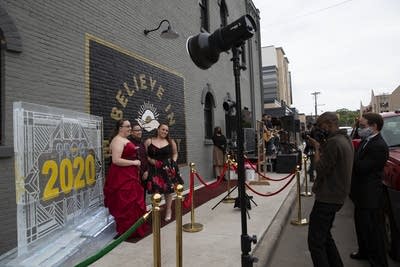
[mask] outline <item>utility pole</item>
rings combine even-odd
[[[314,95],[314,99],[315,113],[315,122],[317,119],[317,114],[318,116],[317,111],[317,105],[318,107],[317,102],[317,95],[321,94],[319,93],[321,92],[314,92],[310,94],[313,95]]]

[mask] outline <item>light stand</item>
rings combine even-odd
[[[242,231],[241,238],[241,247],[242,251],[241,262],[243,267],[251,267],[257,259],[248,254],[251,250],[251,243],[256,243],[257,239],[254,234],[251,238],[247,233],[247,222],[246,218],[247,204],[247,196],[245,192],[245,176],[243,148],[243,142],[244,136],[242,127],[240,81],[240,71],[242,68],[239,63],[239,49],[244,43],[247,40],[253,36],[257,28],[254,20],[251,16],[247,14],[226,26],[219,28],[213,34],[203,33],[188,38],[186,47],[191,58],[195,65],[202,69],[206,70],[219,60],[219,53],[231,49],[233,56],[232,58],[235,81],[236,105],[236,112],[237,125],[236,123],[237,147],[238,177],[238,200],[240,200],[241,218]]]
[[[241,70],[239,54],[240,54],[239,48],[241,44],[231,48],[233,56],[232,58],[234,75],[235,81],[235,89],[237,120],[237,146],[238,180],[238,197],[240,201],[241,217],[242,234],[241,235],[241,244],[242,254],[241,259],[242,267],[252,267],[254,262],[258,259],[248,254],[251,250],[251,243],[257,243],[257,238],[254,234],[251,238],[247,232],[247,219],[246,215],[247,209],[247,198],[245,190],[245,173],[244,162],[243,143],[244,135],[242,126],[241,115],[241,100],[240,77],[240,72]]]

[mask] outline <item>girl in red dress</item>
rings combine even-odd
[[[137,147],[127,139],[131,132],[131,123],[127,120],[119,120],[116,124],[114,131],[110,139],[111,140],[110,147],[112,157],[112,161],[109,169],[104,188],[105,206],[108,207],[110,213],[115,219],[117,233],[120,235],[129,229],[140,217],[146,213],[146,205],[143,197],[144,191],[139,176],[139,170],[141,163],[137,158]],[[143,237],[148,231],[149,226],[145,223],[134,232],[131,237]]]

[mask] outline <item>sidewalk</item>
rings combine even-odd
[[[241,246],[240,241],[241,231],[241,217],[240,209],[234,207],[233,203],[228,204],[222,203],[213,210],[210,209],[226,195],[225,193],[195,209],[195,222],[203,224],[203,230],[196,233],[183,232],[183,266],[199,267],[204,266],[210,267],[217,266],[241,266]],[[275,217],[285,202],[283,209],[290,208],[288,203],[295,199],[296,179],[294,179],[290,185],[278,194],[270,197],[258,196],[247,189],[247,193],[252,196],[257,205],[252,204],[252,208],[249,212],[250,218],[247,219],[247,231],[250,236],[256,235],[259,241],[268,229],[269,240],[265,240],[252,247],[256,256],[269,254],[264,250],[277,240],[280,233],[272,223],[274,221],[280,224],[284,223],[280,217]],[[91,266],[153,266],[153,236],[151,235],[136,243],[124,242]],[[176,251],[175,247],[176,231],[176,224],[172,222],[161,229],[161,266],[176,266]],[[270,185],[250,185],[255,190],[263,194],[271,193],[280,189],[289,179],[280,182],[270,181]],[[267,173],[269,177],[276,179],[286,176],[286,174]],[[183,224],[190,223],[190,213],[183,216]],[[266,258],[259,257],[260,261],[254,266],[262,266]],[[231,194],[232,198],[237,196],[237,190]]]
[[[308,226],[297,226],[290,224],[290,219],[296,216],[297,209],[292,209],[289,219],[281,224],[283,230],[279,236],[278,242],[274,242],[274,250],[268,250],[269,257],[264,261],[266,265],[256,265],[258,266],[281,267],[307,267],[312,266],[312,262],[310,253],[308,249],[307,239],[308,233]],[[351,200],[347,198],[344,205],[336,215],[332,230],[332,234],[343,262],[344,266],[355,267],[368,267],[371,265],[366,261],[353,260],[349,256],[351,252],[357,251],[357,241],[354,225],[354,207]],[[302,197],[302,208],[304,217],[308,219],[314,203],[314,196],[310,197]],[[400,267],[400,262],[395,262],[388,256],[388,267]],[[268,235],[271,233],[268,230]]]

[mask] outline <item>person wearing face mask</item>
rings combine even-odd
[[[314,161],[317,175],[312,188],[315,195],[315,201],[310,216],[308,234],[308,245],[314,266],[318,267],[333,266],[337,267],[344,266],[334,240],[331,234],[331,230],[336,214],[341,208],[350,190],[351,177],[353,161],[353,147],[350,139],[347,134],[346,130],[339,130],[338,125],[338,118],[335,112],[325,112],[318,117],[317,124],[321,136],[319,139],[321,143],[310,136],[309,141],[315,150]]]
[[[376,113],[364,113],[359,121],[359,128],[358,133],[362,140],[355,153],[350,197],[355,205],[354,216],[354,221],[356,230],[358,245],[358,251],[350,254],[350,258],[358,260],[368,260],[371,266],[388,266],[385,250],[384,238],[383,207],[383,189],[382,178],[384,165],[388,159],[389,154],[387,145],[380,133],[384,122],[382,116]]]

